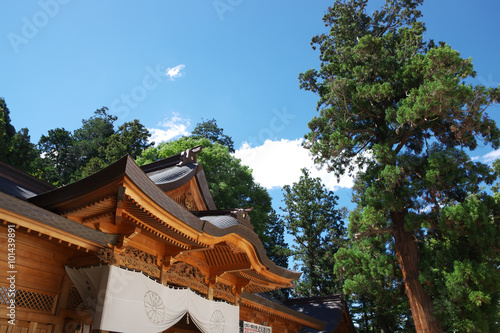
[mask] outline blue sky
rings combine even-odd
[[[49,129],[61,127],[72,131],[81,126],[81,120],[89,118],[97,108],[108,106],[111,114],[119,115],[118,124],[138,118],[153,133],[157,142],[189,133],[198,122],[214,118],[234,140],[240,158],[253,168],[256,180],[269,189],[278,208],[281,186],[298,180],[300,167],[311,165],[310,160],[300,147],[300,141],[307,132],[307,123],[315,115],[316,95],[299,90],[298,74],[319,66],[318,53],[310,48],[311,37],[326,31],[321,18],[333,0],[295,1],[231,0],[183,1],[110,1],[42,0],[37,1],[6,1],[2,3],[0,26],[1,67],[0,96],[4,97],[11,112],[12,123],[18,129],[27,127],[35,144]],[[500,51],[499,22],[500,2],[496,0],[469,1],[461,0],[427,1],[422,8],[427,28],[427,38],[446,41],[464,57],[472,57],[478,75],[473,82],[492,86],[500,85],[500,67],[498,63]],[[350,179],[343,179],[339,185],[332,176],[318,172],[328,186],[341,195],[341,204],[349,204]],[[483,146],[472,154],[479,159],[488,161],[485,155],[499,157],[500,152]],[[489,108],[490,115],[500,124],[499,106]],[[285,160],[289,165],[285,173],[281,167]]]

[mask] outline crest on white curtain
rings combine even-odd
[[[150,333],[161,332],[175,325],[187,313],[196,326],[205,333],[239,332],[239,307],[223,302],[210,301],[200,296],[188,289],[176,289],[164,286],[148,278],[141,273],[129,271],[115,266],[96,266],[88,268],[78,269],[65,268],[79,292],[94,320],[93,328],[110,331],[121,332],[139,332]]]

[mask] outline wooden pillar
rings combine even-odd
[[[115,225],[120,225],[122,221],[122,215],[126,188],[122,186],[121,185],[118,189],[117,198],[117,202],[115,216]]]
[[[233,286],[232,291],[235,296],[235,304],[236,306],[240,306],[241,299],[241,295],[243,291],[244,286],[239,284],[235,286]]]
[[[72,283],[71,280],[66,272],[65,273],[62,282],[60,290],[60,293],[57,298],[54,311],[54,315],[58,317],[60,313],[61,309],[62,309],[66,308],[71,288]]]
[[[163,284],[165,286],[169,285],[168,284],[168,278],[167,269],[163,268],[161,271],[160,276],[160,280],[161,284]]]
[[[217,282],[217,276],[210,276],[208,282],[208,293],[207,298],[212,301],[214,298],[214,291],[215,285]]]

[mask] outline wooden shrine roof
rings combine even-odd
[[[246,306],[257,310],[264,311],[270,314],[285,318],[288,320],[293,321],[317,331],[323,330],[327,324],[324,317],[320,319],[313,313],[304,313],[296,311],[277,301],[271,298],[265,297],[261,295],[244,292],[242,294],[242,304]]]
[[[139,248],[146,252],[154,250],[166,266],[178,260],[192,263],[210,275],[222,275],[236,284],[243,280],[250,282],[244,289],[253,292],[264,292],[278,288],[291,287],[291,282],[299,278],[302,273],[276,266],[267,256],[262,243],[252,229],[250,222],[246,219],[248,210],[216,210],[206,184],[202,168],[196,162],[195,158],[187,153],[156,162],[152,166],[140,168],[130,156],[126,156],[104,169],[88,177],[74,183],[29,198],[28,202],[100,231],[111,234],[120,234],[120,243],[116,246],[124,248],[130,239],[140,233],[140,238],[133,238]],[[190,211],[167,194],[189,185],[204,199],[197,200],[205,211]],[[145,237],[156,242],[144,241]]]
[[[82,238],[91,243],[105,247],[118,243],[118,235],[106,233],[93,229],[36,206],[30,203],[25,201],[0,192],[0,213],[4,220],[8,218],[9,221],[17,224],[17,225],[38,233],[76,244],[77,242],[74,237],[67,237],[70,235]]]
[[[196,178],[200,193],[207,209],[211,210],[215,210],[216,208],[207,183],[202,166],[197,163],[197,158],[196,154],[202,150],[201,145],[175,155],[141,166],[141,168],[150,179],[161,189],[165,192],[173,191],[188,183],[191,179]]]
[[[317,333],[333,333],[355,333],[356,330],[351,320],[347,310],[347,306],[342,294],[337,294],[333,295],[308,297],[307,298],[291,299],[284,302],[288,307],[305,315],[313,316],[327,323],[323,330],[303,329],[304,332]]]
[[[65,265],[78,267],[104,263],[139,270],[159,280],[167,276],[168,284],[183,286],[187,278],[191,283],[189,287],[208,296],[208,289],[213,290],[213,298],[236,302],[236,295],[241,298],[241,305],[249,311],[259,311],[275,318],[281,318],[288,322],[320,330],[327,324],[312,313],[301,313],[255,294],[293,286],[292,282],[300,277],[301,273],[278,266],[267,257],[262,243],[253,229],[249,216],[252,208],[217,209],[209,190],[202,166],[197,163],[196,154],[202,147],[196,147],[187,151],[141,167],[128,155],[113,164],[90,176],[68,185],[56,188],[12,167],[0,162],[0,224],[13,224],[26,235],[42,238],[44,243],[52,242],[75,250]]]
[[[18,198],[25,199],[45,192],[55,188],[54,186],[38,179],[5,163],[0,162],[0,192],[2,192]]]

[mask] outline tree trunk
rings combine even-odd
[[[393,212],[391,216],[394,224],[395,230],[394,236],[395,240],[397,258],[402,271],[405,287],[417,333],[442,333],[441,325],[434,316],[433,311],[432,300],[425,292],[422,285],[419,281],[419,251],[413,231],[409,231],[405,230],[405,214]]]

